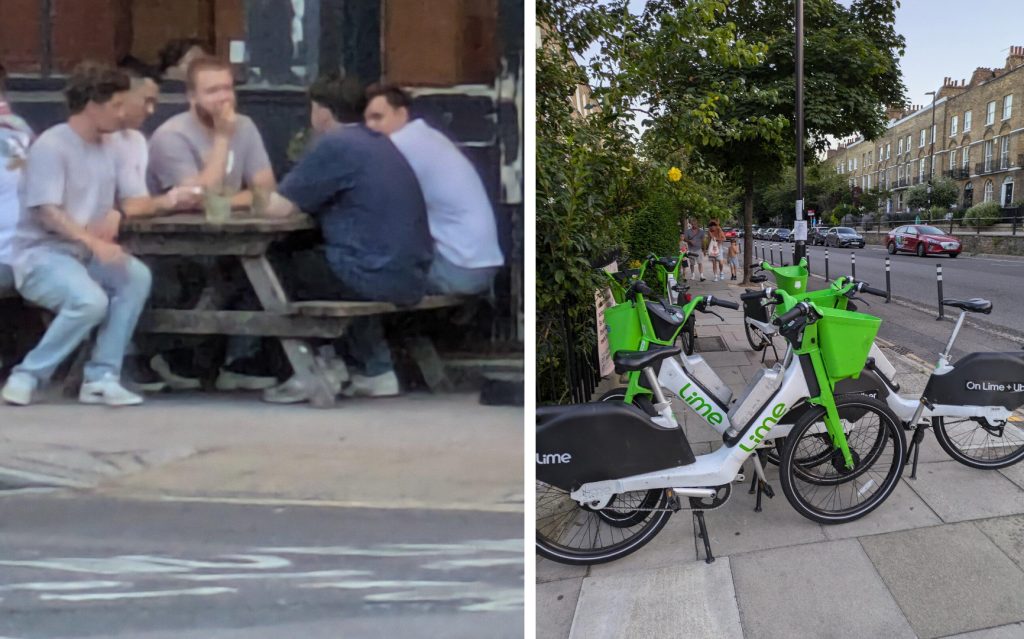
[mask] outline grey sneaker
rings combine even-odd
[[[32,396],[38,385],[37,379],[31,374],[19,372],[14,372],[9,377],[0,394],[4,402],[14,405],[25,406],[31,404]]]
[[[351,378],[351,383],[342,390],[342,394],[347,397],[391,397],[400,395],[399,383],[395,372],[390,372],[375,376],[368,376],[353,374]]]

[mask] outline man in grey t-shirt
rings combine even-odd
[[[703,272],[703,243],[705,235],[705,231],[700,228],[698,220],[692,218],[689,222],[689,227],[685,232],[684,237],[687,247],[687,260],[689,264],[690,272],[690,279],[694,279],[699,271],[701,281],[705,280]]]
[[[116,204],[125,215],[150,214],[176,206],[177,189],[154,201],[125,163],[118,164],[116,149],[103,137],[120,129],[124,97],[130,82],[122,72],[87,62],[74,70],[65,89],[70,116],[67,123],[53,127],[40,136],[28,153],[21,213],[14,240],[13,268],[17,289],[24,298],[57,313],[40,342],[13,371],[0,394],[8,404],[28,405],[38,385],[48,381],[60,363],[97,327],[96,343],[85,369],[79,400],[85,403],[117,406],[141,403],[142,399],[120,385],[120,374],[126,348],[150,290],[151,278],[148,268],[95,228],[111,217]]]
[[[161,193],[175,186],[196,186],[208,191],[226,191],[234,207],[250,207],[253,202],[253,192],[257,190],[269,194],[276,188],[275,177],[259,131],[250,118],[236,113],[236,98],[230,64],[214,58],[200,56],[189,64],[186,84],[191,109],[169,119],[155,131],[150,140],[147,180],[151,193]],[[230,338],[228,346],[228,361],[217,376],[216,387],[221,390],[260,390],[275,385],[278,380],[268,373],[255,355],[259,342],[251,338]],[[213,277],[218,277],[212,263],[206,260],[201,266]],[[186,380],[168,369],[160,368],[168,379]],[[234,299],[244,294],[242,290],[234,290],[229,293]],[[230,287],[227,281],[215,289],[223,291]]]

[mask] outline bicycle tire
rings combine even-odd
[[[679,336],[680,346],[684,354],[688,356],[694,354],[696,334],[694,317],[692,315],[687,320],[682,329]]]
[[[950,430],[947,426],[946,419],[942,417],[932,417],[932,426],[939,444],[948,455],[956,461],[969,467],[983,470],[1004,468],[1012,465],[1024,458],[1024,430],[1012,423],[1005,424],[1003,429],[1010,428],[1015,432],[1020,431],[1021,435],[1016,444],[1008,453],[1000,457],[983,459],[967,453],[971,449],[989,449],[989,446],[975,446],[975,437],[972,433],[964,446],[960,446],[963,441],[962,437],[951,435]],[[952,423],[957,424],[975,423],[977,430],[990,434],[984,425],[972,419],[963,419]]]
[[[768,344],[768,339],[760,329],[754,328],[745,318],[744,325],[745,333],[749,344],[755,352],[759,352],[765,349]]]
[[[856,468],[851,471],[840,468],[841,459],[831,462],[836,472],[836,481],[826,483],[808,482],[801,478],[794,458],[806,457],[809,452],[801,448],[801,442],[814,442],[805,436],[811,428],[817,429],[825,414],[824,407],[816,407],[801,417],[788,435],[779,468],[780,482],[788,501],[803,516],[820,524],[838,524],[853,521],[866,515],[882,504],[891,494],[898,483],[906,461],[906,440],[903,427],[894,413],[881,401],[867,396],[851,395],[836,397],[836,407],[841,419],[852,412],[859,415],[856,423],[850,430],[854,433],[869,433],[871,423],[860,423],[871,417],[877,418],[877,427],[883,438],[883,445],[891,443],[891,452],[886,458],[884,449],[869,460],[861,460],[855,455]],[[813,498],[822,490],[826,490],[823,501],[814,502]],[[878,488],[869,497],[863,497],[871,488]],[[844,507],[844,492],[850,500],[849,505]],[[837,504],[837,508],[827,508],[825,504]]]
[[[555,562],[570,565],[591,565],[609,562],[626,556],[638,550],[651,541],[664,527],[673,511],[668,510],[651,511],[636,525],[626,528],[610,525],[599,517],[594,517],[600,512],[584,508],[570,498],[565,491],[537,481],[536,498],[537,498],[535,548],[540,556]],[[603,529],[613,542],[617,531],[633,531],[628,534],[623,532],[619,541],[603,547],[572,547],[571,542],[582,535],[585,542],[593,531],[594,546],[599,540]],[[665,508],[668,501],[667,494],[661,489],[657,508]],[[560,512],[549,512],[561,506]],[[566,541],[567,533],[572,533]]]

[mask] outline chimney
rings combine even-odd
[[[983,67],[978,67],[972,74],[969,84],[970,87],[975,87],[995,77],[995,72],[991,69]]]
[[[937,100],[948,97],[955,97],[965,92],[967,88],[963,86],[963,81],[957,81],[949,77],[945,78],[942,86],[939,90],[936,97]]]
[[[1008,71],[1024,65],[1024,46],[1011,46],[1006,61],[1005,70]]]

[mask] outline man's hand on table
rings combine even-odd
[[[198,186],[187,185],[187,186],[182,185],[171,189],[163,195],[158,197],[158,209],[166,211],[173,211],[194,210],[199,208],[202,200],[202,188]]]

